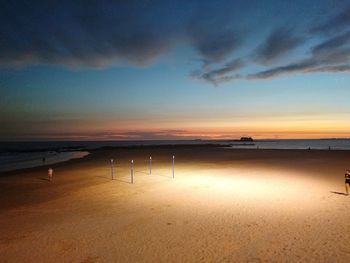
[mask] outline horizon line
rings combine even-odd
[[[99,139],[93,140],[94,139],[84,140],[78,140],[60,139],[58,140],[52,139],[44,140],[46,139],[34,140],[29,139],[19,140],[0,140],[0,143],[23,142],[78,142],[130,142],[153,141],[241,141],[240,139],[241,138],[221,139],[203,139],[197,138],[199,139],[145,139],[133,140],[135,139],[127,140],[107,140],[103,140]],[[332,137],[326,138],[328,137],[312,138],[263,138],[255,139],[252,137],[253,141],[276,140],[350,140],[350,137]],[[242,141],[243,142],[250,142],[248,141]]]

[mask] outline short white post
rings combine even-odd
[[[111,159],[111,175],[113,181],[114,179],[114,161],[115,160]]]
[[[175,157],[173,154],[172,163],[172,176],[174,179],[174,167],[175,161]]]
[[[131,184],[135,183],[134,182],[134,163],[132,159],[131,164]]]
[[[152,175],[152,158],[150,155],[150,163],[149,174]]]

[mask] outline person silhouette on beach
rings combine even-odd
[[[44,156],[42,159],[43,164],[44,166],[46,162],[46,158]]]
[[[350,194],[348,193],[350,184],[350,170],[346,170],[345,177],[345,185],[346,195]]]
[[[48,175],[49,181],[52,181],[53,174],[53,170],[54,169],[50,168],[48,170]]]

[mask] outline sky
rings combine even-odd
[[[260,139],[309,138],[342,138],[350,136],[350,0],[303,0],[285,1],[281,0],[181,1],[100,1],[81,0],[71,1],[2,1],[0,8],[0,141],[41,140],[134,140],[177,139],[234,139],[247,136]]]

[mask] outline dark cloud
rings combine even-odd
[[[186,34],[190,42],[195,48],[204,60],[206,65],[213,63],[221,62],[226,59],[239,47],[242,42],[243,35],[237,27],[235,15],[236,11],[236,6],[239,1],[225,1],[198,1],[195,9],[186,27]]]
[[[206,32],[195,32],[194,30],[191,34],[193,44],[199,52],[203,58],[206,65],[211,63],[220,62],[225,59],[236,49],[239,47],[241,40],[239,36],[232,31],[222,32],[216,32],[212,33]]]
[[[56,64],[73,67],[105,67],[111,65],[122,65],[129,64],[137,66],[149,65],[174,47],[184,44],[193,48],[203,63],[201,70],[191,76],[215,85],[243,77],[237,73],[246,65],[240,60],[229,61],[238,56],[244,58],[245,54],[237,54],[240,50],[252,54],[251,43],[247,43],[247,39],[259,41],[254,35],[274,25],[277,29],[270,33],[262,43],[258,44],[255,60],[266,65],[278,59],[306,41],[297,25],[303,24],[304,14],[298,14],[296,6],[305,7],[302,0],[296,2],[292,6],[278,1],[250,1],[238,0],[204,1],[158,0],[150,1],[128,0],[82,0],[70,1],[66,0],[38,1],[10,0],[1,2],[0,15],[0,67],[6,68],[34,64]],[[338,66],[348,65],[348,50],[349,32],[325,41],[311,50],[311,56],[298,62],[275,68],[268,69],[256,74],[250,74],[248,78],[266,78],[294,72],[321,70]],[[315,32],[325,32],[331,30],[342,29],[342,33],[349,25],[349,8],[323,25],[314,28]],[[278,26],[285,22],[286,17],[293,17],[293,29]],[[272,10],[278,17],[269,17]],[[261,11],[261,7],[267,8]]]
[[[310,71],[319,72],[350,72],[350,64],[343,64],[345,65],[330,66],[318,67],[320,68],[313,69]]]
[[[341,12],[337,15],[331,18],[327,21],[324,23],[313,28],[312,28],[311,32],[314,33],[331,33],[336,32],[343,29],[347,29],[350,25],[350,5],[348,2],[347,6],[344,7],[342,12]]]
[[[69,1],[5,1],[2,5],[0,11],[0,66],[11,66],[42,63],[47,64],[59,64],[73,66],[103,67],[111,64],[128,63],[135,65],[143,65],[151,63],[160,56],[180,42],[185,40],[194,46],[203,59],[210,63],[222,60],[238,47],[240,41],[239,37],[231,27],[222,26],[227,22],[223,13],[229,14],[228,10],[223,12],[225,5],[204,4],[180,1],[182,8],[178,8],[179,3],[175,1]]]
[[[263,64],[268,64],[274,61],[303,43],[305,42],[305,38],[295,35],[295,32],[291,28],[283,27],[284,28],[279,28],[271,32],[267,38],[264,43],[263,43],[257,48],[255,58],[256,61]]]
[[[121,63],[126,62],[139,65],[148,64],[171,47],[175,36],[179,32],[169,33],[167,22],[159,26],[152,16],[147,15],[147,6],[137,5],[135,1],[125,2],[119,1],[115,2],[111,1],[56,1],[40,2],[16,1],[12,2],[8,1],[2,5],[0,31],[0,63],[5,66],[9,65],[41,63],[99,67],[115,63]],[[162,16],[162,5],[156,10],[152,10],[153,15]]]
[[[312,53],[310,57],[301,61],[283,66],[273,68],[253,74],[249,74],[247,77],[249,79],[265,79],[274,77],[285,74],[299,73],[318,72],[323,72],[328,71],[325,69],[329,69],[329,72],[343,72],[348,71],[348,64],[350,61],[350,31],[331,38],[315,46],[311,49]]]
[[[33,140],[38,139],[40,140],[44,138],[47,140],[76,140],[74,141],[83,140],[167,140],[171,139],[175,140],[182,139],[195,139],[202,136],[194,135],[190,135],[192,134],[185,130],[165,130],[143,131],[122,131],[100,132],[92,132],[88,133],[76,132],[44,132],[35,130],[30,132],[20,133],[17,128],[16,131],[11,131],[7,133],[1,132],[0,134],[3,140],[13,140],[13,138],[24,140]]]
[[[240,59],[236,59],[224,65],[223,67],[203,72],[195,72],[192,76],[193,78],[210,82],[214,85],[218,85],[218,84],[236,79],[240,79],[241,77],[239,74],[229,75],[230,74],[237,71],[243,67],[244,67],[244,62]]]
[[[311,49],[312,53],[312,59],[318,62],[318,63],[327,64],[345,63],[345,62],[349,61],[350,57],[350,31],[348,31],[343,33],[336,36],[330,38],[319,44],[315,46]]]
[[[249,79],[266,79],[278,76],[284,74],[289,74],[302,71],[315,66],[315,63],[311,60],[307,60],[291,64],[284,66],[276,67],[268,70],[262,71],[254,74],[250,74],[246,77]]]

